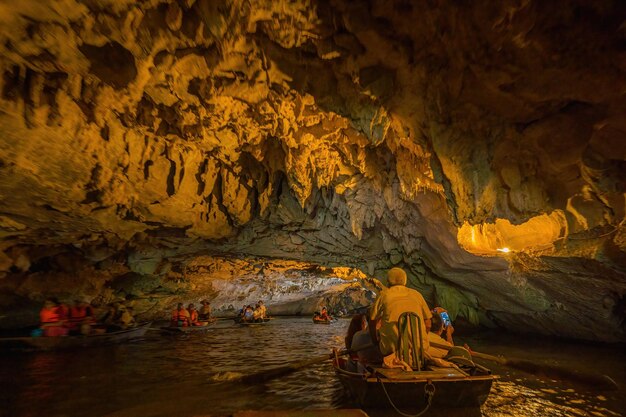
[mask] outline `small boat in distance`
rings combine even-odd
[[[330,324],[335,320],[331,319],[323,319],[318,316],[314,316],[313,319],[313,323],[316,324]]]
[[[253,321],[246,321],[244,320],[240,317],[235,317],[234,320],[235,324],[238,324],[246,326],[249,325],[260,325],[270,321],[272,317],[267,317],[256,319]]]
[[[217,318],[213,318],[205,320],[198,323],[205,323],[201,325],[185,326],[165,326],[159,328],[163,331],[170,333],[187,333],[200,332],[207,331],[211,325],[217,322]]]
[[[152,323],[148,322],[129,329],[116,331],[105,333],[95,333],[88,335],[62,336],[48,337],[43,336],[37,337],[14,337],[0,338],[0,349],[29,351],[48,350],[54,350],[89,347],[123,343],[142,338],[145,334]]]

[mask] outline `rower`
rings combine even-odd
[[[201,301],[202,306],[199,312],[199,318],[205,320],[210,320],[212,311],[210,304],[208,300],[205,300]]]
[[[332,317],[329,316],[327,310],[325,306],[322,307],[322,308],[319,316],[320,320],[324,320],[328,321],[332,320]]]
[[[183,307],[183,303],[178,303],[177,309],[172,312],[171,320],[171,324],[169,324],[173,327],[186,327],[190,325],[190,316],[189,312]]]

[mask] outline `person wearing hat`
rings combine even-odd
[[[200,302],[202,306],[199,312],[199,316],[201,320],[207,320],[211,319],[211,314],[212,312],[210,304],[208,300],[204,300]]]
[[[422,295],[416,290],[406,287],[407,277],[406,273],[402,268],[395,267],[388,270],[388,279],[389,287],[380,292],[370,311],[369,318],[369,327],[372,340],[377,341],[382,355],[386,356],[395,352],[399,337],[397,323],[401,313],[410,312],[417,314],[421,319],[421,324],[423,337],[424,351],[428,351],[429,346],[426,329],[430,324],[432,313]]]

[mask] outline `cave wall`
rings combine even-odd
[[[475,2],[429,1],[418,5],[405,1],[119,1],[28,1],[0,5],[0,196],[0,305],[9,306],[23,298],[39,302],[45,293],[63,292],[58,286],[80,287],[91,281],[100,295],[115,278],[131,273],[159,281],[176,280],[176,271],[204,255],[256,257],[356,268],[384,282],[386,269],[397,264],[408,270],[412,287],[471,322],[590,340],[625,341],[626,247],[625,206],[626,166],[625,70],[626,8],[618,2],[540,1]],[[510,243],[515,250],[507,255],[495,252]],[[191,300],[196,289],[184,287]]]

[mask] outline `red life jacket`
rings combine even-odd
[[[70,310],[70,321],[74,323],[82,322],[89,317],[93,317],[92,311],[90,306],[81,306],[77,307],[72,307]]]
[[[63,319],[62,318],[61,314],[59,314],[59,309],[58,307],[54,307],[50,309],[45,308],[45,307],[41,309],[40,313],[40,317],[41,323],[55,323],[59,322]]]

